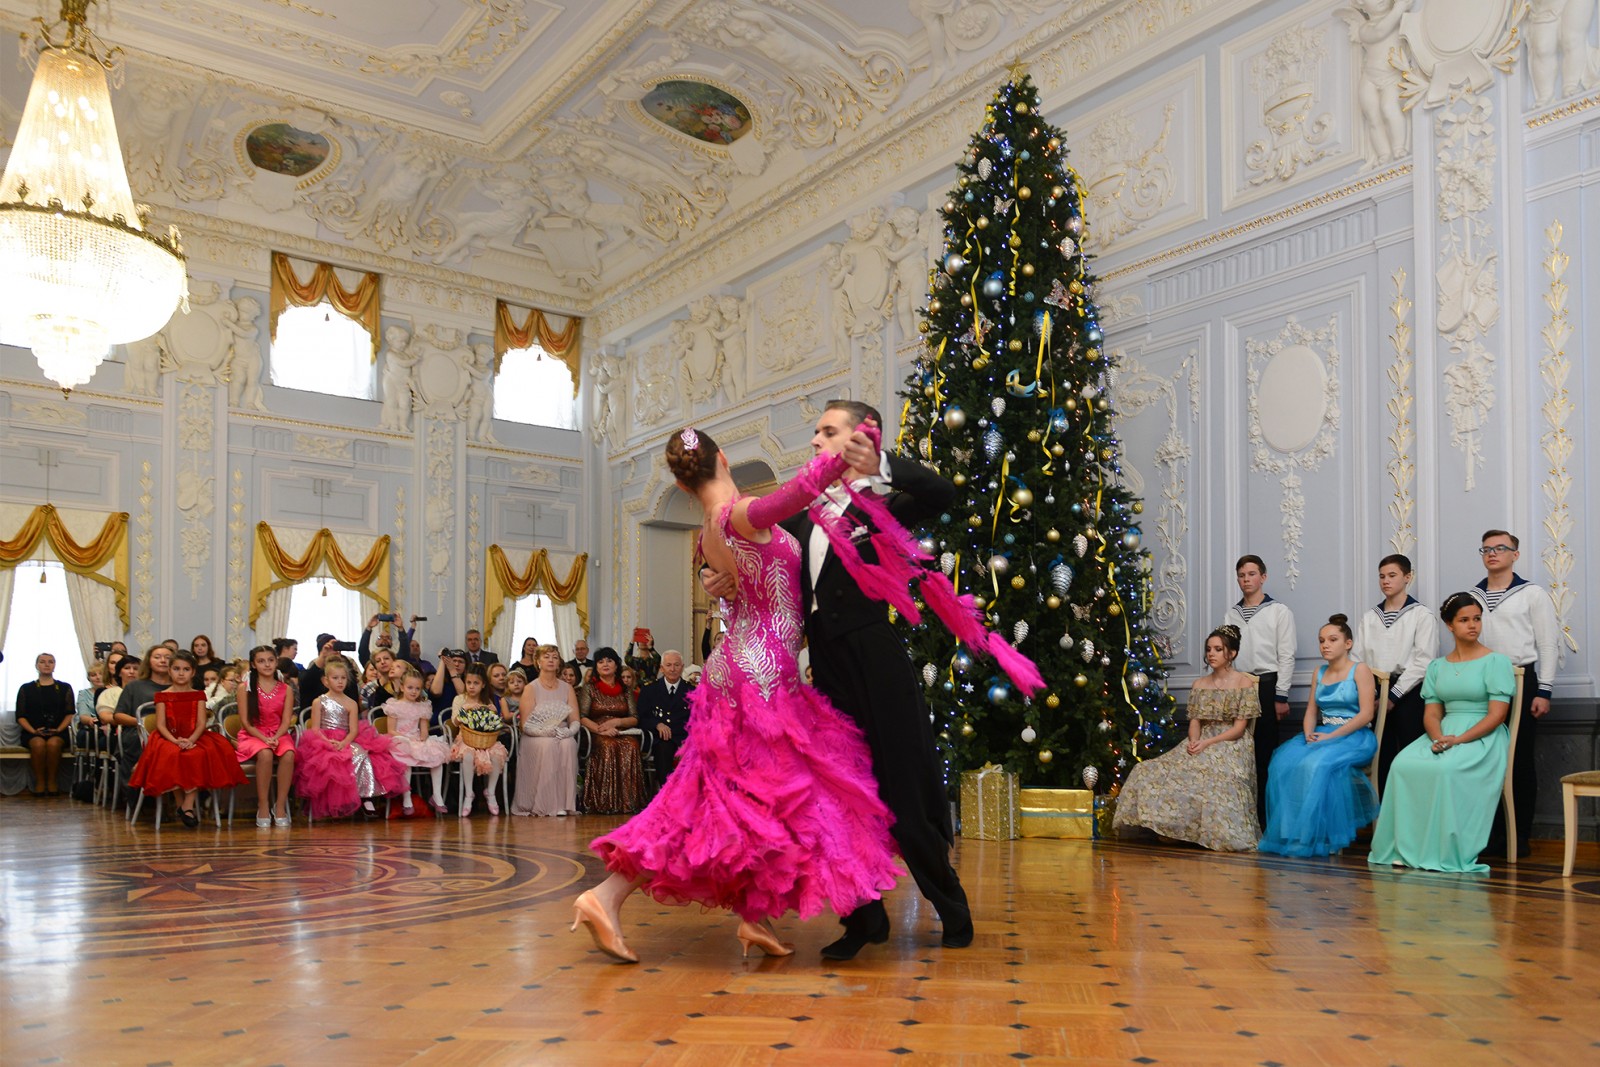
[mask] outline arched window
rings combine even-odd
[[[374,373],[372,361],[372,338],[364,325],[337,312],[327,300],[312,306],[287,308],[280,315],[270,354],[271,381],[276,386],[369,400],[374,398]]]
[[[566,363],[549,356],[538,344],[524,348],[508,350],[501,361],[494,388],[494,417],[501,420],[566,430],[577,430],[576,384]]]

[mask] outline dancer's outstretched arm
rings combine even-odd
[[[820,453],[805,465],[789,482],[763,497],[740,501],[734,510],[735,525],[739,527],[740,509],[744,509],[744,524],[756,531],[765,530],[808,507],[812,501],[849,469],[850,463],[844,454],[832,455]],[[869,422],[861,425],[855,433],[876,450],[879,430]]]

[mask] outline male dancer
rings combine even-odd
[[[1514,565],[1520,557],[1520,539],[1505,530],[1492,529],[1483,534],[1479,551],[1487,576],[1469,591],[1483,604],[1482,645],[1507,656],[1514,665],[1525,668],[1522,706],[1513,713],[1520,715],[1518,742],[1512,769],[1512,787],[1516,810],[1518,858],[1530,855],[1531,832],[1537,792],[1535,756],[1535,725],[1549,710],[1558,653],[1559,626],[1553,602],[1547,590],[1515,574]],[[1504,810],[1485,852],[1503,850],[1505,839]]]
[[[862,727],[871,753],[880,796],[896,819],[891,831],[919,888],[941,916],[943,946],[963,949],[975,936],[967,897],[948,856],[954,839],[921,684],[900,638],[889,622],[886,604],[865,596],[830,549],[825,533],[803,512],[781,524],[798,540],[802,550],[801,593],[815,687]],[[949,506],[955,498],[954,485],[918,464],[852,441],[853,430],[867,418],[882,426],[878,411],[857,401],[832,400],[818,421],[812,443],[814,452],[846,455],[855,487],[889,494],[887,504],[899,522],[909,528]],[[842,918],[845,934],[821,950],[826,960],[849,960],[868,944],[888,941],[890,925],[882,900],[875,900]],[[732,576],[712,575],[704,582],[710,595],[732,597],[736,588]],[[849,496],[834,486],[824,506],[847,512]],[[858,544],[864,561],[876,563],[876,553],[865,538]],[[871,525],[863,514],[848,511],[857,526]]]

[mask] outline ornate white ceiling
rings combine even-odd
[[[1067,30],[1139,0],[366,0],[115,0],[98,31],[128,51],[127,81],[115,104],[136,196],[195,228],[215,223],[285,234],[502,282],[576,310],[592,309],[606,292],[734,209],[756,204],[796,173],[860,149],[878,128],[891,129],[963,71],[1046,24]],[[750,116],[673,100],[644,99],[662,81],[697,81],[738,99]],[[0,130],[12,134],[29,79],[26,69],[0,62]],[[0,27],[14,34],[39,10],[37,0],[0,0]],[[263,162],[251,132],[282,123],[269,150],[309,155]],[[673,118],[687,133],[651,117]]]

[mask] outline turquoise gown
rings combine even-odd
[[[1368,726],[1334,739],[1308,743],[1302,734],[1281,745],[1272,756],[1266,790],[1267,821],[1258,851],[1292,856],[1327,856],[1351,844],[1360,828],[1370,823],[1379,811],[1377,796],[1365,773],[1378,747],[1373,730]],[[1354,664],[1344,680],[1326,686],[1321,680],[1328,666],[1318,669],[1316,699],[1320,720],[1319,734],[1330,733],[1360,714],[1360,702]]]
[[[1396,864],[1441,872],[1484,873],[1489,868],[1476,859],[1486,846],[1504,784],[1510,736],[1504,722],[1483,737],[1436,754],[1426,734],[1401,751],[1391,768],[1368,862],[1373,865]],[[1430,662],[1422,687],[1424,704],[1443,704],[1442,734],[1459,735],[1476,726],[1488,712],[1489,701],[1510,703],[1516,690],[1512,662],[1502,654],[1492,653],[1464,663],[1453,663],[1441,657]]]

